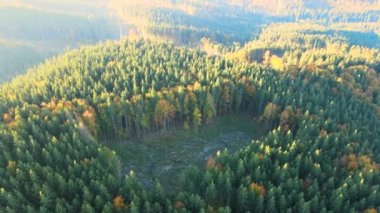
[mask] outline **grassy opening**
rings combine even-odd
[[[107,142],[108,146],[118,154],[122,163],[122,174],[128,174],[132,169],[141,181],[147,187],[151,187],[157,177],[168,194],[174,194],[179,188],[179,177],[183,169],[191,165],[195,165],[202,169],[205,168],[208,157],[215,154],[218,150],[228,149],[232,153],[248,145],[252,139],[257,139],[264,135],[268,130],[268,126],[257,122],[251,114],[244,113],[233,114],[217,117],[212,124],[202,126],[197,129],[185,130],[181,128],[175,128],[167,131],[163,131],[150,134],[141,139]]]

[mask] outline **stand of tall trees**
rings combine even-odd
[[[278,72],[265,65],[230,61],[220,57],[208,57],[202,53],[162,43],[123,40],[80,49],[52,59],[26,75],[0,87],[0,210],[6,212],[181,212],[203,212],[207,211],[234,212],[275,212],[279,211],[296,212],[356,212],[380,210],[380,166],[379,116],[376,112],[376,105],[355,95],[349,84],[342,84],[336,75],[317,72],[306,68],[292,72]],[[151,189],[144,189],[133,172],[125,177],[120,177],[120,165],[116,154],[97,141],[138,137],[151,131],[170,128],[179,124],[187,128],[196,128],[210,121],[219,114],[237,112],[243,110],[252,112],[274,127],[273,131],[259,141],[255,141],[237,153],[220,152],[208,160],[206,171],[191,167],[181,176],[182,190],[176,197],[167,197],[158,181]],[[366,81],[359,77],[354,82],[362,82],[361,86],[366,86]]]

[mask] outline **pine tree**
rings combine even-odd
[[[217,192],[216,187],[213,181],[207,186],[205,193],[205,201],[210,204],[214,203],[216,200],[217,196]]]

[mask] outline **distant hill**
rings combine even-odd
[[[226,0],[227,3],[240,6],[247,8],[252,11],[261,12],[273,15],[294,15],[297,9],[306,10],[320,10],[329,11],[333,13],[363,13],[371,11],[380,11],[380,5],[379,1],[375,0],[264,0]]]
[[[363,31],[375,41],[380,28],[380,7],[378,1],[343,1],[321,0],[316,1],[306,0],[271,0],[265,1],[253,0],[227,0],[215,1],[211,0],[201,1],[192,1],[188,0],[180,1],[159,0],[125,1],[109,0],[109,7],[112,14],[134,27],[129,32],[130,37],[146,38],[172,41],[177,44],[195,47],[199,45],[201,38],[207,38],[218,43],[230,45],[235,42],[244,43],[257,36],[263,28],[273,23],[295,23],[309,22],[318,24],[338,30],[355,31]]]
[[[50,0],[18,0],[12,1],[0,0],[0,83],[6,81],[48,58],[62,52],[67,49],[125,36],[132,38],[148,38],[152,40],[169,41],[179,44],[197,48],[202,46],[201,38],[206,38],[212,41],[230,49],[243,44],[258,36],[263,28],[273,23],[312,22],[335,29],[350,31],[364,31],[367,42],[371,37],[374,43],[380,31],[380,6],[379,1],[371,0],[360,1],[356,0],[345,1],[341,0],[266,0],[184,0],[180,1],[168,0],[132,0],[128,1],[110,0],[85,0],[81,1],[71,0],[66,1]],[[360,39],[356,39],[356,43],[362,44]]]
[[[0,83],[8,80],[18,74],[22,74],[29,68],[42,62],[48,57],[61,53],[70,48],[75,48],[81,45],[92,44],[109,39],[115,39],[119,37],[119,27],[114,24],[110,19],[104,6],[100,8],[101,1],[82,1],[78,4],[73,1],[58,2],[60,1],[42,1],[32,0],[30,1],[12,1],[4,2],[0,1]]]
[[[178,1],[164,0],[154,0],[150,1],[148,0],[123,2],[116,0],[110,0],[109,2],[112,8],[120,8],[128,6],[153,7],[180,9],[186,11],[198,12],[204,9],[210,10],[211,9],[227,7],[227,8],[232,9],[231,7],[238,7],[243,8],[248,11],[262,13],[267,15],[280,16],[294,15],[300,12],[300,10],[317,12],[326,11],[339,14],[344,13],[354,13],[379,12],[380,10],[380,1],[376,0],[222,0],[218,1],[212,0],[206,0],[202,1],[196,0],[193,1],[189,0]]]

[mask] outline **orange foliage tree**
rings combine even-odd
[[[156,105],[155,115],[154,119],[157,126],[163,126],[165,127],[169,121],[171,121],[174,117],[175,111],[175,107],[169,102],[166,100],[162,99],[158,101]]]
[[[257,195],[261,196],[265,196],[266,192],[266,190],[264,186],[253,182],[254,183],[251,183],[249,187],[251,190],[255,191]]]
[[[125,202],[123,197],[119,195],[117,196],[113,199],[113,204],[116,209],[118,209],[127,208],[127,204]]]
[[[5,123],[9,123],[12,122],[13,119],[12,118],[9,113],[4,113],[3,116],[3,121],[4,119]]]
[[[96,117],[96,113],[94,108],[90,106],[83,112],[85,113],[82,114],[84,122],[89,129],[91,133],[95,136],[97,136],[97,132]]]

